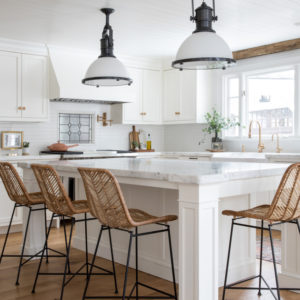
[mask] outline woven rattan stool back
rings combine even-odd
[[[41,190],[46,202],[47,208],[56,214],[69,216],[74,214],[73,206],[69,197],[63,185],[59,176],[52,166],[46,165],[32,164],[31,166],[33,170]]]
[[[300,217],[300,162],[292,165],[288,168],[283,176],[279,186],[275,195],[268,214],[267,219],[273,221],[289,221]]]
[[[7,192],[11,200],[21,205],[26,205],[30,204],[29,200],[29,196],[27,191],[18,173],[13,165],[7,162],[0,162],[0,175]]]
[[[91,214],[98,219],[104,225],[114,228],[128,228],[134,226],[134,223],[130,215],[119,184],[117,180],[110,171],[103,169],[78,168],[84,184],[87,199]]]

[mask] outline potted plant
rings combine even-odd
[[[25,141],[23,143],[22,154],[25,155],[29,155],[29,149],[30,143]]]
[[[207,123],[207,127],[203,129],[203,132],[206,132],[210,134],[215,134],[212,138],[212,150],[217,150],[215,151],[222,150],[223,148],[223,144],[222,140],[219,136],[223,129],[228,129],[236,126],[240,126],[240,123],[235,121],[234,119],[226,118],[222,117],[216,110],[217,109],[213,109],[212,113],[208,113],[204,116]]]

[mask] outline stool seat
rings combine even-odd
[[[178,217],[175,215],[169,215],[158,217],[154,216],[149,214],[144,211],[137,209],[129,209],[129,212],[131,217],[136,224],[136,226],[140,226],[144,225],[157,223],[162,222],[167,222],[177,220]]]
[[[265,220],[268,214],[270,207],[270,205],[262,205],[260,206],[256,206],[256,207],[245,210],[238,211],[230,210],[224,210],[222,213],[223,215],[237,217],[243,217],[261,220]]]
[[[86,200],[74,200],[76,201],[72,201],[72,215],[75,214],[88,213],[89,211],[89,209],[88,204]],[[64,210],[68,210],[68,208],[67,203],[63,203],[65,202],[61,203],[61,209]]]
[[[29,202],[25,205],[28,206],[36,204],[45,204],[45,200],[41,192],[37,192],[35,193],[28,193],[27,197],[24,195],[20,196],[16,196],[16,198],[17,202],[26,203],[26,201]]]

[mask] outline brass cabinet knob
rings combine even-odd
[[[22,107],[20,106],[16,109],[21,110],[22,110]]]
[[[22,108],[23,111],[27,109],[26,108],[24,105]]]
[[[146,112],[141,112],[140,115],[145,116],[146,114]]]
[[[175,112],[175,115],[180,115],[180,112]]]

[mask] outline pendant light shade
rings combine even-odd
[[[113,53],[113,32],[112,28],[109,23],[109,15],[115,11],[109,8],[104,8],[100,10],[106,15],[106,24],[103,30],[101,42],[101,53],[99,57],[90,65],[82,82],[84,84],[98,87],[101,86],[115,86],[130,85],[132,82],[126,69],[122,62],[115,57]]]
[[[212,28],[212,22],[217,20],[214,10],[208,6],[203,2],[201,6],[195,10],[197,15],[190,18],[196,22],[196,29],[182,44],[177,52],[176,59],[172,64],[172,68],[183,69],[197,70],[216,69],[224,69],[235,64],[235,60],[233,59],[232,52],[224,40],[219,36],[218,36]]]

